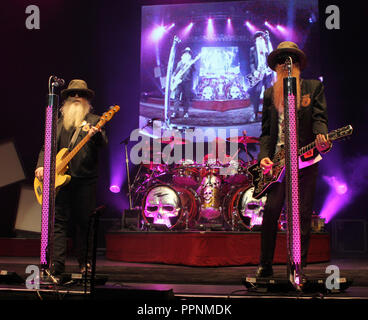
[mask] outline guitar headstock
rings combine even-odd
[[[115,114],[116,113],[120,110],[120,107],[117,105],[113,106],[111,106],[109,110],[103,113],[103,115],[101,116],[99,121],[97,125],[95,126],[98,128],[102,127],[105,123],[109,121]]]
[[[347,125],[347,126],[331,131],[328,135],[329,140],[334,141],[334,140],[338,140],[348,136],[352,134],[353,130],[353,128],[351,125]]]

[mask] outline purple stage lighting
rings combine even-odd
[[[256,27],[253,25],[248,21],[246,21],[245,24],[250,32],[253,34],[254,33],[257,31]]]
[[[165,34],[166,33],[174,27],[175,27],[175,23],[170,24],[172,25],[166,26],[163,25],[157,26],[152,30],[151,36],[151,40],[155,42],[159,41]]]
[[[156,28],[152,31],[151,38],[153,41],[157,41],[161,39],[163,36],[165,32],[165,27],[161,25],[161,26],[156,27]]]
[[[334,176],[328,177],[330,176],[323,176],[323,179],[328,183],[331,188],[331,191],[327,197],[320,214],[320,217],[325,219],[325,223],[328,223],[337,212],[348,203],[350,202],[351,196],[348,192],[348,188],[347,184],[343,181],[339,179]]]
[[[325,180],[336,193],[341,195],[346,193],[348,190],[347,184],[334,176],[330,177],[326,176],[323,177]]]
[[[182,36],[184,36],[188,35],[191,30],[193,27],[194,23],[192,22],[190,22],[184,29],[182,32]]]
[[[266,23],[264,23],[266,27],[270,30],[271,30],[271,32],[275,33],[277,31],[275,27],[267,21],[264,22]]]
[[[227,19],[226,30],[228,35],[232,35],[234,32],[232,24],[231,18],[229,18]]]
[[[211,18],[208,19],[207,28],[207,36],[210,40],[211,39],[214,37],[214,30],[213,19]]]
[[[110,191],[113,193],[119,193],[120,191],[120,187],[116,185],[112,185],[111,187],[110,185]]]

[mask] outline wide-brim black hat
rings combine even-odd
[[[86,82],[83,80],[77,79],[73,79],[75,80],[71,80],[67,88],[61,91],[61,99],[64,100],[69,96],[72,94],[78,93],[81,95],[80,96],[84,97],[90,101],[94,98],[95,94],[93,90],[89,89]]]
[[[305,53],[301,50],[299,48],[294,42],[288,41],[284,41],[279,44],[276,50],[272,51],[267,58],[267,62],[269,67],[273,70],[275,70],[277,63],[278,58],[282,55],[292,54],[296,55],[297,58],[300,65],[300,69],[302,70],[306,67],[307,63],[307,59]]]

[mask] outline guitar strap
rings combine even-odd
[[[75,131],[69,144],[68,149],[70,152],[73,149],[74,145],[79,134],[82,127],[83,126],[78,126]]]

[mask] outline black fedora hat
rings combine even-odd
[[[285,55],[289,54],[291,55],[295,55],[300,65],[300,69],[302,70],[306,67],[307,61],[307,59],[305,53],[301,50],[299,48],[294,42],[288,41],[284,41],[279,44],[276,50],[272,51],[267,58],[267,62],[269,67],[274,71],[277,64],[278,59],[281,55]]]
[[[61,91],[61,99],[64,100],[70,95],[78,93],[79,96],[84,97],[89,100],[89,101],[93,99],[95,95],[94,91],[88,88],[87,83],[83,80],[77,79],[73,79],[75,80],[71,80],[67,88]]]

